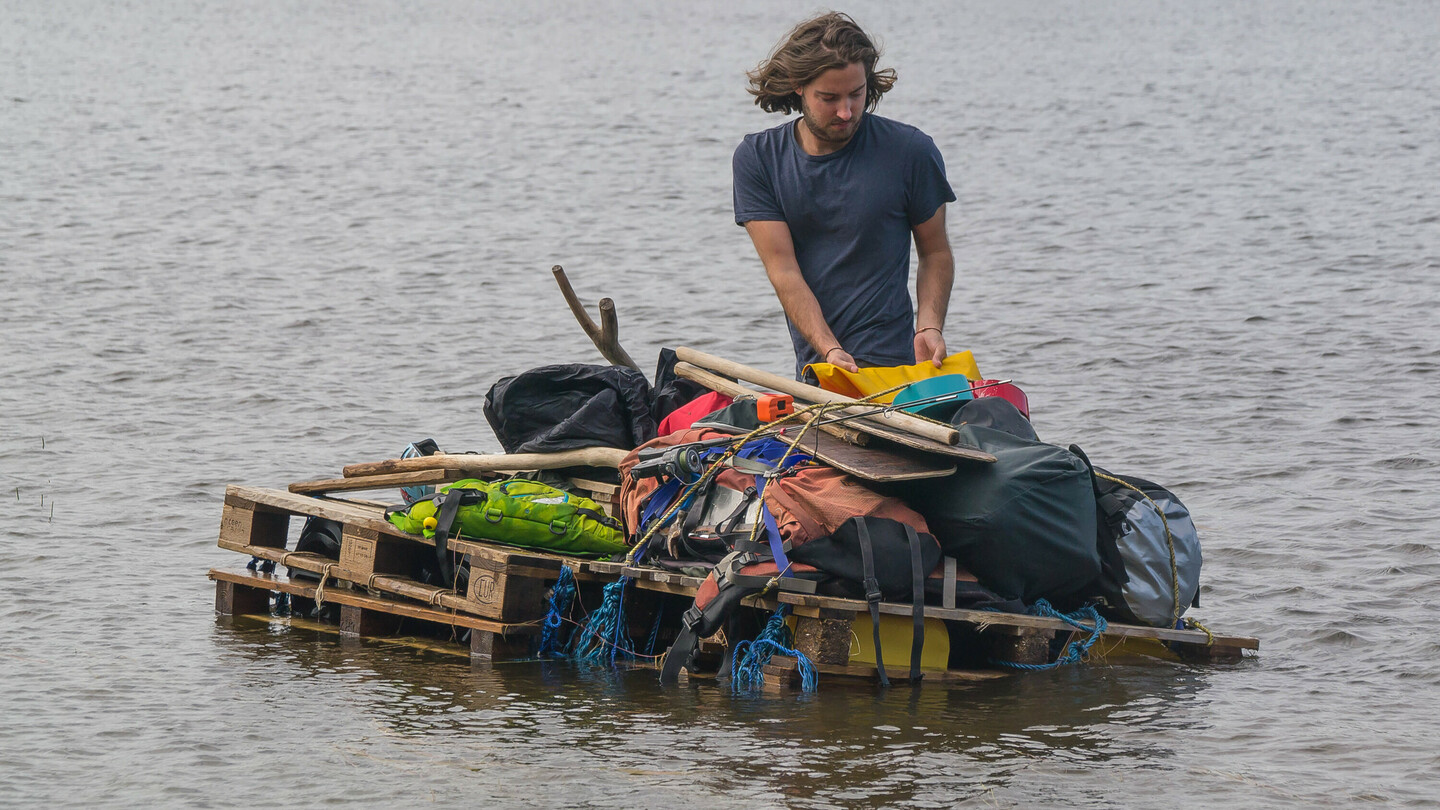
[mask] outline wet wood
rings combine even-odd
[[[472,476],[459,469],[436,469],[348,478],[328,479],[293,483],[288,486],[289,492],[310,495],[344,491],[356,491],[451,483]],[[397,493],[396,502],[400,500]]]
[[[226,616],[245,615],[265,615],[269,613],[270,591],[246,587],[227,581],[216,581],[215,613]]]
[[[932,606],[925,606],[925,617],[952,621],[959,621],[985,628],[1011,627],[1066,631],[1073,628],[1061,620],[1040,616]],[[812,595],[781,592],[776,595],[777,601],[793,605],[795,615],[818,616],[821,609],[848,610],[855,614],[868,609],[865,601]],[[1151,638],[1206,646],[1207,638],[1203,632],[1192,630],[1180,630],[1109,623],[1105,636]],[[1254,650],[1259,648],[1258,639],[1242,637],[1224,637],[1216,635],[1216,644]],[[879,608],[880,613],[911,616],[911,605],[902,603],[881,602]]]
[[[618,332],[618,318],[613,301],[609,298],[603,298],[599,303],[601,322],[599,326],[591,319],[570,284],[563,267],[556,265],[551,270],[567,304],[580,325],[602,356],[613,365],[626,366],[641,372],[639,367],[619,343]]]
[[[991,657],[997,660],[1013,664],[1032,665],[1042,665],[1049,662],[1050,654],[1050,643],[1055,631],[1032,629],[1025,629],[1018,632],[998,632],[994,634],[991,643]]]
[[[479,630],[471,630],[471,645],[470,652],[473,660],[494,661],[522,659],[531,657],[530,641],[528,637],[507,636],[501,633]]]
[[[801,616],[796,618],[795,635],[795,648],[812,661],[818,663],[845,665],[850,660],[853,614],[845,611],[821,611],[821,616],[813,617]]]
[[[339,627],[340,636],[351,637],[380,636],[393,634],[399,630],[402,619],[396,616],[371,609],[362,608],[355,605],[341,605]]]
[[[336,585],[327,586],[324,596],[325,602],[371,609],[389,614],[428,621],[450,626],[484,630],[511,635],[538,632],[536,627],[529,625],[506,624],[464,614],[362,594]],[[265,591],[278,591],[313,600],[317,592],[315,584],[294,580],[279,574],[262,574],[244,569],[216,569],[209,570],[209,577],[217,582],[228,582],[249,588]]]
[[[512,472],[583,467],[617,469],[628,451],[622,449],[594,447],[551,453],[497,454],[441,454],[403,459],[395,459],[346,465],[341,472],[346,478],[431,470],[454,470],[472,474],[495,472]]]

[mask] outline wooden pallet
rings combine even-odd
[[[464,592],[418,583],[405,574],[414,567],[417,555],[435,554],[433,541],[400,531],[384,519],[384,506],[371,502],[318,497],[271,489],[231,486],[226,491],[219,547],[320,575],[328,584],[321,597],[342,606],[341,623],[361,635],[383,634],[396,618],[416,619],[471,630],[472,652],[477,658],[529,655],[527,636],[537,633],[548,608],[548,590],[566,566],[592,594],[602,585],[627,576],[635,586],[631,598],[642,602],[631,618],[654,616],[664,600],[679,606],[692,599],[703,579],[666,570],[582,559],[467,540],[450,540],[448,548],[471,556],[470,586]],[[795,618],[796,645],[825,675],[878,679],[875,664],[857,665],[852,659],[852,637],[857,616],[868,622],[868,606],[864,601],[782,591],[746,598],[745,606],[767,612],[787,604]],[[1040,665],[1050,660],[1057,633],[1068,637],[1074,628],[1055,618],[956,608],[952,589],[941,606],[925,606],[925,617],[943,622],[952,636],[959,632],[977,651],[976,659]],[[314,600],[318,583],[219,567],[209,573],[217,585],[217,611],[226,614],[265,612],[270,592],[283,592]],[[1103,637],[1113,640],[1144,639],[1161,641],[1186,658],[1209,661],[1235,660],[1259,646],[1255,638],[1208,635],[1201,631],[1110,624]],[[320,516],[343,523],[340,560],[286,551],[291,517]],[[927,682],[970,682],[1005,674],[995,670],[952,669],[925,673]],[[765,683],[779,689],[794,681],[793,665],[782,658],[772,662]],[[910,604],[880,603],[880,613],[910,618]],[[892,653],[886,669],[892,680],[908,677],[908,668],[895,666],[901,657]],[[614,500],[604,484],[591,482],[594,494]]]

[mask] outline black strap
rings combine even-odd
[[[699,639],[694,629],[702,617],[702,611],[693,605],[682,617],[682,629],[666,654],[660,675],[660,684],[665,685],[677,684],[680,671],[686,667],[698,644]]]
[[[435,532],[435,542],[437,562],[443,582],[452,583],[455,577],[455,571],[448,551],[447,542],[457,516],[459,508],[463,501],[469,504],[482,503],[487,499],[484,491],[461,488],[453,488],[438,499],[439,507]]]
[[[861,550],[865,591],[872,623],[873,639],[877,670],[881,687],[888,687],[890,683],[884,665],[881,646],[880,621],[878,606],[882,596],[875,574],[873,551],[867,525],[862,517],[854,517],[857,535]]]
[[[924,608],[924,584],[925,574],[922,561],[920,540],[914,528],[906,523],[904,527],[910,548],[912,569],[912,603],[913,633],[910,678],[912,684],[921,680],[920,666],[925,637]]]
[[[735,530],[748,512],[757,494],[756,488],[752,486],[744,489],[742,501],[731,514],[716,522],[715,530],[718,534],[725,535]]]

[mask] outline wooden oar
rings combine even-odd
[[[887,450],[895,444],[905,448],[948,457],[990,463],[997,459],[992,455],[971,446],[946,444],[857,419],[847,424],[884,441],[885,447],[881,447],[882,442],[868,442],[861,449]],[[739,384],[686,362],[676,362],[675,371],[678,376],[695,381],[732,396],[754,395],[758,393]],[[845,471],[873,480],[886,480],[860,471],[863,453],[845,453],[831,449],[830,457],[821,459]],[[883,472],[877,467],[874,471],[875,475],[899,473],[902,466],[915,471],[916,458],[892,460],[895,464]],[[938,466],[931,462],[927,474],[907,477],[931,477],[948,473],[949,467]],[[822,422],[816,426],[827,431],[838,426]],[[855,410],[861,413],[869,413],[865,406],[857,406]],[[798,432],[798,428],[788,432],[792,436]]]
[[[686,362],[677,362],[674,369],[677,376],[697,382],[719,393],[725,394],[733,398],[758,397],[760,392]],[[819,429],[850,444],[863,445],[868,444],[869,436],[859,431],[839,425],[819,424]]]
[[[403,459],[394,459],[348,465],[343,468],[343,474],[346,478],[439,469],[459,470],[468,473],[525,471],[579,467],[617,468],[628,451],[616,448],[593,447],[552,453],[497,454],[491,455],[441,454]]]
[[[800,449],[813,455],[831,466],[866,480],[877,481],[897,481],[948,476],[956,471],[955,465],[930,456],[906,451],[902,448],[880,447],[878,442],[873,445],[859,446],[848,437],[835,430],[841,426],[819,423],[816,428],[846,440],[842,442],[820,441],[816,430],[811,429],[800,443]],[[685,362],[676,362],[675,374],[734,397],[757,396],[759,392]],[[789,424],[777,438],[795,445],[803,427],[800,423]],[[855,432],[841,429],[845,435]]]
[[[292,483],[288,486],[288,490],[293,493],[314,495],[332,492],[355,491],[451,483],[471,476],[474,474],[451,468],[389,474],[382,474],[335,479],[318,480]]]
[[[757,384],[813,403],[851,402],[850,398],[826,390],[685,347],[676,349],[677,359],[737,379]],[[854,426],[864,431],[861,423],[877,424],[893,432],[907,433],[946,445],[956,445],[959,441],[959,432],[952,427],[924,420],[902,411],[888,413],[876,412],[855,421]]]

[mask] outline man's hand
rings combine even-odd
[[[850,372],[858,372],[859,368],[852,356],[842,348],[836,348],[828,352],[824,361]]]
[[[942,333],[937,328],[925,328],[915,334],[914,339],[914,350],[917,363],[929,360],[936,368],[940,368],[946,356],[946,344]]]

